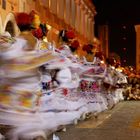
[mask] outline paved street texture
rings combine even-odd
[[[60,140],[140,140],[140,101],[123,101],[125,102],[121,102],[118,104],[112,109],[101,113],[97,118],[93,117],[84,121],[79,122],[78,125],[73,125],[67,126],[67,131],[65,132],[59,132],[55,133],[58,137],[59,135]],[[53,140],[51,136],[50,136],[49,140]]]

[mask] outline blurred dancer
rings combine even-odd
[[[40,120],[34,115],[38,110],[38,102],[41,95],[40,78],[40,74],[38,70],[38,67],[51,60],[56,57],[50,52],[44,52],[38,53],[35,48],[38,44],[38,40],[32,35],[31,30],[31,21],[30,16],[26,13],[17,13],[15,17],[20,31],[19,37],[12,38],[8,36],[0,35],[0,59],[1,63],[0,70],[0,78],[1,76],[0,85],[0,124],[5,125],[12,126],[17,129],[10,132],[10,136],[9,136],[11,140],[18,140],[19,135],[23,135],[20,129],[25,129],[27,131],[36,131],[33,129],[40,129],[36,127],[32,127]]]

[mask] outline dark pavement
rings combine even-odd
[[[93,117],[92,117],[89,119],[82,121],[79,122],[78,125],[73,125],[67,126],[67,131],[65,132],[59,132],[55,133],[58,137],[59,135],[60,140],[140,140],[140,101],[125,101],[117,104],[113,109],[105,111],[100,114],[99,114],[97,118]],[[52,140],[52,137],[50,137],[49,140]]]

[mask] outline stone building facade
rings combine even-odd
[[[14,36],[18,34],[18,30],[15,23],[14,14],[16,12],[29,12],[33,9],[37,11],[42,21],[45,22],[52,27],[53,28],[51,28],[55,35],[56,34],[57,34],[60,29],[72,29],[76,32],[78,39],[82,42],[80,43],[92,42],[94,38],[94,17],[96,14],[95,8],[91,0],[0,0],[0,33],[1,33],[7,30],[8,31]],[[53,38],[53,32],[51,37]]]

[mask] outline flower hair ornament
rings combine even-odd
[[[93,45],[91,44],[85,44],[83,47],[83,51],[86,51],[88,53],[92,53]]]
[[[41,25],[37,28],[33,30],[32,29],[32,33],[36,38],[41,39],[43,39],[44,35],[45,37],[48,31],[47,26],[46,28],[46,24],[39,24]]]
[[[33,10],[30,12],[30,17],[32,22],[32,26],[31,26],[33,30],[32,29],[32,33],[36,38],[41,39],[43,39],[44,35],[45,37],[48,31],[47,27],[45,23],[41,23],[40,17],[39,16],[37,12]]]
[[[95,53],[95,57],[99,58],[100,60],[104,60],[104,57],[103,52],[100,51]]]
[[[19,12],[15,13],[15,16],[16,22],[20,30],[21,31],[30,30],[31,28],[31,23],[32,23],[30,15],[24,12]]]
[[[68,43],[69,42],[71,42],[69,41],[75,38],[75,33],[71,30],[61,30],[59,33],[59,37],[60,41]]]
[[[78,40],[74,40],[70,45],[71,46],[69,46],[72,52],[75,52],[80,46],[79,41]]]

